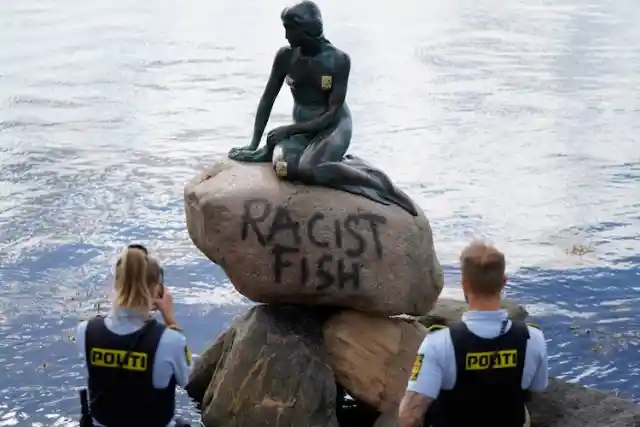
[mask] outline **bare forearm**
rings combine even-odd
[[[407,392],[401,402],[399,408],[399,423],[400,427],[422,427],[424,421],[424,417],[432,401],[432,399],[426,396],[413,392]]]
[[[169,326],[170,325],[177,325],[177,322],[175,317],[173,313],[172,312],[168,312],[166,313],[162,313],[163,318],[165,325]]]
[[[332,124],[336,119],[337,115],[334,111],[329,111],[311,120],[304,122],[297,123],[291,126],[291,133],[295,135],[296,134],[322,131]]]
[[[418,412],[407,410],[406,406],[404,409],[401,406],[399,413],[398,422],[399,420],[399,427],[422,427],[424,420],[424,416]]]
[[[422,425],[423,421],[421,420],[415,419],[399,418],[399,427],[422,427]]]
[[[258,107],[254,123],[254,130],[251,145],[252,148],[255,149],[259,146],[260,141],[263,135],[270,116],[275,99],[265,95],[260,101]]]

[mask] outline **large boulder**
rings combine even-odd
[[[344,310],[330,317],[324,324],[323,333],[330,364],[339,383],[347,389],[350,395],[384,413],[397,406],[404,394],[417,351],[426,333],[426,327],[435,323],[446,324],[459,319],[467,308],[465,301],[450,299],[439,299],[432,311],[427,316],[416,318],[401,316],[394,318],[385,318],[351,310]],[[524,320],[527,312],[516,304],[506,301],[502,305],[508,309],[511,319]]]
[[[348,390],[349,394],[365,403],[374,407],[381,413],[398,404],[404,393],[417,350],[426,332],[426,328],[416,321],[378,317],[366,313],[350,310],[345,310],[329,318],[323,328],[324,338],[330,364],[338,382]]]
[[[189,396],[196,402],[201,405],[203,401],[218,366],[223,367],[224,359],[228,354],[234,342],[235,336],[235,329],[233,326],[223,331],[213,344],[204,351],[197,360],[192,370],[186,390]]]
[[[333,374],[325,359],[325,353],[320,330],[320,315],[315,315],[306,308],[258,305],[236,321],[197,361],[187,389],[190,396],[200,404],[203,424],[207,427],[301,426],[318,427],[337,427],[336,410],[336,386]]]
[[[345,307],[383,315],[406,314],[423,315],[432,308],[443,287],[443,273],[434,249],[431,227],[423,212],[414,217],[395,205],[384,205],[342,191],[321,187],[314,187],[284,182],[276,177],[270,164],[249,164],[225,160],[199,174],[186,184],[184,194],[188,231],[195,245],[210,259],[223,268],[231,282],[240,293],[255,302],[334,306]]]

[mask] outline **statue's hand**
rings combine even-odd
[[[254,149],[250,146],[249,148],[243,147],[239,147],[233,148],[229,151],[228,156],[231,160],[250,162],[268,162],[271,160],[270,155],[271,154],[267,147],[264,147],[260,149]]]
[[[230,150],[228,154],[229,158],[234,158],[248,151],[254,151],[254,148],[253,150],[249,144],[248,146],[242,147],[235,147]]]
[[[275,128],[270,131],[267,136],[267,143],[273,146],[283,140],[288,138],[292,135],[290,126],[282,126]]]

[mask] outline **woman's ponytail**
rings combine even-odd
[[[146,252],[136,247],[128,247],[123,254],[116,266],[116,279],[115,283],[116,297],[115,304],[120,307],[138,310],[146,314],[151,307],[152,299],[148,283],[147,282],[148,275],[147,271],[148,267],[147,256]]]

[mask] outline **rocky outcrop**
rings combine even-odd
[[[578,384],[573,384],[551,377],[549,386],[545,392],[534,394],[532,401],[528,404],[532,427],[640,427],[640,406],[611,394],[598,390],[586,388]]]
[[[202,406],[202,421],[206,427],[246,427],[271,426],[294,427],[321,426],[340,427],[398,427],[397,406],[404,392],[414,355],[428,326],[434,323],[448,323],[460,318],[465,309],[465,302],[453,300],[441,300],[429,315],[419,319],[401,318],[383,318],[355,311],[259,305],[237,319],[197,360],[187,391]],[[535,394],[528,405],[533,427],[640,427],[640,407],[615,396],[552,378],[548,389],[543,393]],[[514,319],[525,319],[526,311],[521,307],[506,301],[505,305]],[[344,390],[355,399],[344,399]]]
[[[222,267],[237,291],[254,301],[273,305],[256,305],[232,323],[198,359],[187,387],[188,394],[199,403],[205,427],[397,427],[397,409],[406,387],[414,357],[428,326],[458,320],[467,308],[463,301],[439,298],[443,288],[443,273],[436,254],[430,224],[422,211],[416,218],[394,205],[386,206],[346,192],[282,182],[276,178],[270,164],[246,164],[225,160],[199,174],[186,185],[184,195],[188,231],[194,243],[208,258]],[[601,392],[553,379],[548,390],[535,396],[529,406],[533,427],[640,427],[640,414],[637,405]],[[522,307],[506,302],[505,306],[513,319],[525,319],[528,313]]]
[[[450,322],[460,320],[464,312],[467,311],[467,304],[463,300],[447,298],[439,298],[431,312],[424,316],[419,316],[417,319],[420,323],[428,327],[434,324],[449,324]],[[502,308],[508,311],[510,319],[519,320],[526,320],[528,313],[524,307],[508,300],[502,300]]]
[[[197,362],[187,389],[189,395],[200,403],[204,425],[214,427],[248,427],[258,426],[289,427],[294,426],[337,427],[336,408],[336,387],[333,373],[327,364],[317,317],[304,308],[260,305],[254,307],[235,322]]]
[[[344,192],[322,187],[313,187],[284,182],[276,178],[270,164],[249,164],[226,160],[198,175],[186,185],[184,194],[188,231],[195,245],[210,259],[223,268],[235,288],[242,294],[255,302],[329,306],[349,308],[385,316],[400,314],[423,315],[431,310],[442,289],[443,273],[434,249],[431,227],[423,211],[415,218],[396,205],[384,205]]]

